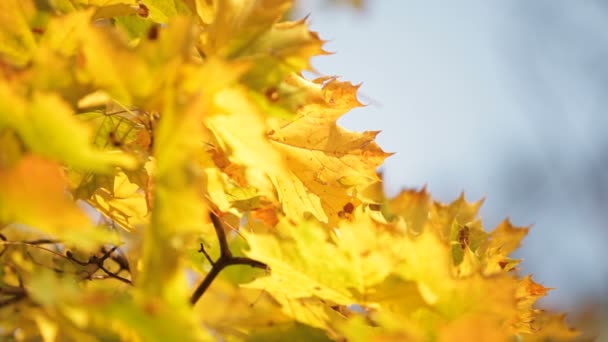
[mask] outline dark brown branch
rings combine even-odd
[[[195,305],[200,298],[207,290],[214,280],[224,268],[234,265],[243,265],[266,270],[270,269],[265,263],[246,257],[237,257],[233,256],[229,248],[226,237],[225,232],[219,219],[214,213],[210,213],[210,217],[214,227],[220,247],[220,257],[214,262],[210,257],[206,251],[202,243],[199,251],[202,252],[209,261],[212,266],[211,270],[195,290],[191,297],[190,301],[192,305]]]
[[[228,245],[226,237],[225,232],[221,223],[218,216],[211,212],[210,216],[219,242],[220,249],[220,253],[221,257],[231,257],[232,255]]]
[[[20,294],[18,294],[8,298],[0,300],[0,308],[2,308],[15,303],[21,300],[26,298],[28,296],[24,293]]]
[[[98,265],[101,270],[108,275],[109,278],[113,278],[122,282],[132,285],[132,281],[128,279],[121,276],[114,272],[112,272],[108,270],[102,265]]]
[[[24,288],[20,287],[11,286],[7,286],[5,287],[0,287],[0,295],[20,295],[25,293],[25,292]]]
[[[206,258],[212,266],[213,266],[215,262],[212,259],[208,253],[207,253],[203,243],[200,243],[200,250],[199,248],[198,252],[203,253]]]
[[[50,244],[57,244],[62,242],[58,240],[46,239],[39,239],[37,240],[31,240],[21,241],[21,243],[29,245],[33,245]]]
[[[4,295],[8,295],[10,297],[6,298],[0,299],[0,308],[13,304],[27,297],[27,294],[24,288],[20,287],[14,287],[0,287],[0,294]]]
[[[0,234],[0,239],[3,245],[7,246],[10,245],[27,245],[34,246],[46,244],[57,244],[61,242],[57,240],[45,239],[32,240],[14,241],[8,241],[6,237],[2,234]],[[7,249],[7,247],[6,247],[0,252],[0,256],[2,256]]]
[[[87,262],[79,261],[81,260],[76,259],[70,251],[66,252],[67,258],[72,261],[81,266],[94,265],[99,269],[105,273],[109,278],[113,278],[122,282],[132,285],[132,281],[117,274],[124,269],[123,265],[119,263],[120,268],[117,272],[113,272],[105,268],[104,264],[105,260],[109,258],[113,259],[112,255],[118,248],[116,245],[109,250],[104,252],[104,253],[101,257],[91,256]],[[88,276],[92,278],[92,273]]]

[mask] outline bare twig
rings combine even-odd
[[[203,253],[212,266],[211,270],[195,290],[191,297],[190,301],[192,305],[196,304],[199,299],[206,291],[214,280],[225,267],[236,265],[245,265],[266,270],[270,269],[267,264],[247,257],[237,257],[233,256],[229,248],[224,230],[218,216],[213,213],[210,213],[210,217],[214,227],[218,240],[220,248],[220,257],[214,262],[210,257],[206,251],[202,243],[199,251]]]
[[[116,245],[109,250],[104,252],[104,253],[101,257],[91,256],[88,261],[84,262],[79,260],[75,258],[73,254],[69,250],[66,254],[67,258],[73,262],[81,266],[94,265],[100,270],[104,272],[109,278],[113,278],[120,281],[131,285],[132,281],[117,274],[126,269],[128,270],[128,267],[126,268],[120,263],[119,264],[120,268],[117,272],[113,272],[104,267],[104,262],[110,257],[113,261],[112,255],[118,248]]]
[[[0,300],[0,308],[2,308],[15,303],[21,300],[26,298],[28,296],[24,293],[20,294],[18,294],[8,298]]]
[[[10,305],[19,301],[26,298],[27,294],[24,288],[18,287],[9,286],[7,287],[0,287],[0,295],[8,295],[8,298],[0,299],[0,308]]]
[[[203,243],[200,243],[200,250],[199,248],[198,252],[203,253],[206,258],[212,266],[215,264],[215,263],[210,256],[206,251],[206,250]]]

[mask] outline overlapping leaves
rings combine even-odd
[[[441,232],[450,226],[475,222],[478,203],[469,204],[462,197],[448,206],[432,202],[425,192],[406,191],[390,201],[391,207],[402,209],[406,206],[410,209],[407,213],[392,212],[393,222],[374,220],[372,212],[356,209],[350,221],[342,221],[338,230],[330,234],[317,223],[310,222],[294,226],[284,223],[277,226],[278,234],[247,234],[251,248],[248,255],[268,263],[274,271],[270,277],[259,278],[246,286],[268,291],[281,303],[285,314],[301,322],[333,332],[339,331],[346,337],[357,339],[353,331],[361,329],[378,338],[407,338],[413,340],[453,340],[459,338],[465,328],[477,326],[488,327],[487,334],[493,338],[507,339],[518,335],[524,337],[537,332],[531,323],[543,318],[545,314],[533,309],[534,302],[546,293],[547,289],[533,282],[530,277],[519,279],[505,257],[526,231],[504,222],[478,244],[479,248],[473,247],[463,238],[442,237]],[[573,332],[563,327],[555,330],[542,330],[548,336],[575,336]],[[418,200],[425,196],[429,206],[420,205],[417,210],[405,203]],[[424,217],[421,227],[415,227],[416,217]],[[489,249],[505,251],[492,253],[493,258],[486,258]],[[334,315],[327,314],[331,309],[339,313]],[[451,247],[458,246],[460,252]],[[400,321],[398,328],[393,325]]]
[[[324,54],[320,37],[309,29],[306,20],[285,21],[291,0],[200,0],[26,1],[6,0],[0,6],[0,332],[13,338],[55,340],[121,339],[126,340],[269,340],[285,338],[355,340],[450,340],[466,338],[473,328],[486,339],[538,336],[564,338],[573,336],[560,317],[535,310],[532,304],[548,290],[515,272],[518,261],[509,257],[527,231],[505,222],[488,234],[476,214],[481,203],[467,203],[463,196],[448,206],[434,202],[425,191],[405,191],[391,200],[384,197],[376,170],[388,155],[373,141],[378,132],[351,132],[337,125],[336,120],[359,104],[356,86],[329,76],[307,81],[300,73],[311,68],[310,57]],[[192,280],[206,276],[216,268],[219,228],[236,258],[249,257],[271,268],[270,274],[235,266],[221,273],[195,309],[188,304]],[[215,213],[224,227],[209,223],[209,212]]]

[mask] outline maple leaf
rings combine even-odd
[[[234,88],[219,92],[215,97],[215,113],[205,120],[208,127],[215,135],[220,143],[223,151],[228,151],[229,159],[238,164],[258,169],[271,176],[282,176],[285,172],[285,165],[281,155],[265,137],[266,126],[264,117],[249,99],[244,89]]]
[[[79,229],[91,225],[86,215],[65,196],[65,190],[67,186],[66,179],[58,164],[33,155],[23,156],[13,167],[0,169],[0,178],[2,217],[0,221],[5,222],[17,222],[37,227],[50,234],[60,234],[63,228]]]
[[[511,224],[509,220],[505,220],[498,225],[489,235],[487,239],[479,247],[476,252],[481,258],[484,265],[484,273],[489,274],[495,273],[503,270],[508,271],[514,268],[519,262],[519,260],[508,258],[509,255],[518,248],[522,240],[527,234],[529,228],[525,227],[516,227]]]
[[[34,35],[28,24],[35,13],[35,9],[31,1],[10,0],[0,2],[0,52],[2,59],[18,66],[23,66],[28,62],[36,45]]]
[[[281,22],[293,1],[286,0],[95,0],[23,1],[9,0],[0,3],[0,333],[10,339],[79,340],[289,340],[410,341],[481,339],[569,339],[575,336],[559,315],[542,312],[535,304],[550,289],[516,273],[518,261],[509,257],[528,231],[506,221],[487,233],[478,214],[481,201],[470,203],[462,195],[449,205],[434,201],[425,189],[404,191],[394,198],[387,198],[376,170],[388,155],[374,141],[378,132],[350,132],[335,123],[344,114],[359,105],[356,86],[329,76],[307,81],[300,72],[311,69],[311,57],[324,54],[320,37],[309,29],[306,19]],[[202,277],[201,284],[192,292],[192,281]],[[95,226],[91,217],[102,217]]]
[[[226,1],[196,2],[197,12],[203,24],[203,33],[200,37],[200,50],[204,56],[219,56],[226,59],[250,62],[251,67],[243,78],[245,84],[261,93],[271,92],[287,76],[294,72],[298,73],[304,70],[310,69],[310,57],[327,53],[322,48],[323,42],[316,33],[309,30],[304,19],[292,22],[278,22],[284,13],[291,5],[291,0],[260,0],[248,1],[228,0]]]
[[[0,128],[13,128],[28,148],[41,155],[59,160],[75,168],[103,172],[108,172],[115,166],[121,166],[127,168],[132,168],[137,164],[132,157],[117,151],[100,151],[91,146],[90,131],[74,116],[71,107],[55,94],[35,92],[30,99],[31,103],[27,105],[24,99],[8,88],[4,82],[0,80],[0,112],[5,113],[0,118]],[[56,139],[57,135],[64,137],[63,139]]]
[[[117,240],[110,233],[96,229],[83,210],[66,196],[67,179],[60,166],[55,162],[33,155],[24,155],[13,165],[9,167],[0,167],[0,222],[7,224],[19,224],[38,229],[44,233],[64,240],[67,245],[73,246],[77,245],[84,250],[91,250],[98,247],[100,243]]]
[[[422,188],[420,191],[412,190],[406,190],[402,191],[388,202],[387,206],[389,211],[386,215],[388,220],[393,220],[396,216],[403,218],[406,224],[407,229],[414,234],[418,234],[422,232],[428,220],[431,206],[433,202],[430,195],[427,193],[426,188]]]
[[[87,201],[101,213],[125,229],[130,230],[136,229],[136,227],[142,227],[147,221],[148,210],[145,196],[140,190],[139,186],[130,182],[124,173],[118,173],[111,183],[111,187],[97,187]]]
[[[155,165],[153,169],[154,195],[150,223],[146,228],[146,238],[143,248],[143,270],[140,284],[146,293],[158,296],[178,307],[185,305],[186,301],[180,301],[179,297],[185,298],[188,289],[185,285],[184,274],[180,272],[180,252],[179,247],[203,229],[207,222],[201,219],[207,216],[208,209],[203,200],[203,166],[199,162],[204,151],[202,147],[203,141],[208,140],[208,132],[203,124],[204,115],[212,113],[212,100],[222,90],[231,86],[236,82],[241,71],[219,61],[190,67],[188,74],[173,73],[174,79],[166,85],[164,103],[161,119],[154,136],[156,146],[154,152]],[[172,240],[176,242],[172,245],[167,245],[166,241]],[[187,101],[182,98],[183,94],[188,94]],[[184,80],[177,85],[177,79]],[[183,90],[178,94],[177,89]],[[197,90],[191,91],[194,86]]]
[[[261,35],[275,24],[289,7],[291,0],[263,0],[245,1],[233,0],[221,1],[215,0],[213,1],[196,1],[196,10],[204,26],[206,33],[201,36],[201,48],[206,56],[218,55],[224,57],[236,56],[240,50],[253,42]]]
[[[335,223],[339,218],[339,212],[356,198],[352,190],[355,187],[363,187],[379,180],[376,174],[376,169],[389,154],[385,152],[373,141],[378,132],[371,131],[360,133],[349,131],[338,126],[335,121],[347,111],[360,105],[356,97],[357,86],[331,79],[321,84],[308,81],[294,75],[287,82],[295,86],[303,92],[298,97],[287,100],[289,105],[297,107],[296,117],[292,119],[275,119],[267,136],[285,157],[291,173],[290,177],[278,177],[274,179],[285,213],[291,217],[301,217],[305,212],[309,212],[321,221]],[[304,97],[306,101],[299,102]]]
[[[536,314],[532,307],[537,298],[547,293],[545,288],[532,282],[529,277],[520,280],[512,274],[503,271],[490,275],[480,267],[473,267],[483,261],[467,247],[462,255],[463,259],[460,264],[455,264],[451,239],[441,237],[446,229],[437,222],[453,227],[454,220],[445,217],[459,217],[468,221],[473,220],[478,208],[465,205],[464,213],[460,217],[456,208],[461,208],[465,202],[462,196],[449,206],[437,205],[439,215],[428,219],[422,230],[412,235],[403,219],[390,223],[377,222],[360,207],[353,214],[353,222],[341,221],[337,235],[328,234],[318,225],[308,221],[294,228],[280,222],[275,234],[245,234],[251,249],[246,255],[266,262],[272,269],[271,276],[257,279],[246,286],[266,290],[274,295],[286,314],[301,322],[326,329],[340,329],[348,324],[327,314],[326,307],[332,303],[347,305],[356,303],[370,310],[369,318],[383,326],[385,336],[422,336],[445,339],[459,336],[469,327],[479,323],[487,327],[487,336],[494,336],[493,331],[500,331],[500,336],[506,337],[529,332],[527,326]],[[508,237],[500,243],[498,237],[508,229],[499,227],[494,234],[496,243],[505,244]],[[407,322],[406,327],[399,329],[391,329],[391,321]],[[408,192],[418,199],[424,192]],[[399,201],[392,200],[393,207],[399,207]],[[422,217],[418,213],[406,212],[415,217]],[[491,240],[488,235],[480,235],[480,238]],[[324,264],[324,260],[332,260],[331,265]],[[401,194],[397,198],[411,200]],[[417,209],[424,212],[425,205]],[[505,245],[505,253],[511,248]],[[480,245],[488,244],[485,239]]]

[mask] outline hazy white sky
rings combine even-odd
[[[340,122],[346,127],[358,130],[383,130],[377,140],[386,151],[397,152],[383,167],[387,191],[393,195],[403,187],[419,187],[426,184],[433,195],[444,202],[455,199],[463,189],[470,200],[486,197],[482,213],[487,230],[509,215],[516,225],[535,224],[519,255],[524,258],[523,272],[534,274],[534,279],[558,290],[551,292],[549,304],[564,308],[593,297],[608,297],[608,255],[605,246],[608,241],[608,173],[604,171],[608,165],[608,116],[605,112],[608,104],[605,94],[608,77],[608,7],[601,2],[535,1],[488,2],[479,0],[459,2],[431,1],[370,1],[367,10],[359,12],[346,8],[329,8],[316,1],[302,1],[300,14],[310,13],[311,26],[330,42],[325,47],[336,55],[317,58],[313,64],[323,74],[339,75],[356,83],[362,82],[361,99],[370,106],[352,111]]]

